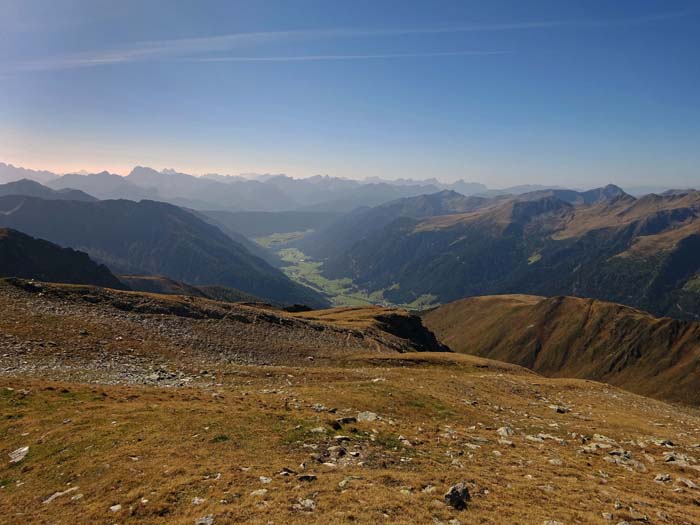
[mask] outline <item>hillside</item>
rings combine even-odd
[[[425,324],[455,351],[491,358],[524,366],[546,376],[591,379],[612,384],[640,394],[700,406],[700,362],[697,357],[700,346],[700,323],[654,317],[646,313],[623,305],[595,300],[570,297],[543,298],[535,296],[507,295],[470,298],[440,306],[424,315]]]
[[[148,360],[183,359],[182,365],[199,360],[209,363],[270,364],[302,364],[310,359],[325,360],[354,353],[385,354],[422,351],[450,352],[422,324],[420,318],[401,310],[376,307],[332,309],[292,313],[268,305],[221,302],[199,297],[116,290],[87,286],[67,285],[0,279],[0,305],[13,310],[13,319],[27,318],[22,325],[5,333],[51,334],[58,348],[75,344],[73,328],[79,326],[88,332],[72,354],[64,355],[51,349],[38,359],[58,360],[53,372],[56,376],[89,378],[91,374],[100,372],[101,349],[94,339],[103,339],[114,361],[128,360],[130,349]],[[147,369],[125,366],[124,374],[133,374],[133,378],[123,377],[126,382],[149,382]],[[12,352],[6,356],[9,360],[20,359],[22,352]],[[81,363],[81,369],[72,369],[71,363]],[[180,349],[187,352],[178,357]],[[62,330],[52,330],[58,324]]]
[[[319,259],[323,259],[344,254],[357,242],[400,218],[411,218],[415,219],[468,212],[478,209],[492,201],[488,198],[472,196],[468,197],[451,190],[444,190],[440,192],[395,200],[373,208],[363,207],[341,216],[325,227],[305,237],[295,245],[308,254]]]
[[[119,279],[126,284],[134,291],[170,295],[179,295],[197,297],[226,302],[263,302],[261,299],[249,294],[234,289],[217,286],[194,286],[165,277],[161,276],[127,275],[120,275]]]
[[[232,221],[229,216],[232,212],[221,211],[219,212],[204,212],[191,209],[187,210],[206,222],[218,228],[234,241],[240,244],[244,247],[252,254],[264,260],[273,266],[278,267],[281,265],[281,261],[277,254],[271,250],[252,240],[248,235],[241,232],[235,227],[238,225],[237,221]],[[264,212],[240,212],[243,213],[266,213]]]
[[[124,289],[125,285],[111,273],[105,266],[96,264],[85,253],[68,248],[62,248],[50,242],[32,237],[11,229],[0,229],[0,277],[15,277],[62,283],[87,284],[119,289]]]
[[[513,365],[447,352],[414,352],[432,348],[386,330],[413,318],[397,310],[370,308],[292,314],[256,307],[218,303],[201,299],[113,291],[79,286],[34,285],[0,281],[0,390],[1,434],[0,499],[8,521],[40,524],[118,523],[228,524],[431,523],[538,524],[663,523],[685,525],[700,521],[698,501],[700,421],[697,411],[669,405],[591,381],[545,378]],[[462,482],[471,496],[462,511],[446,503],[444,494]]]
[[[634,198],[610,187],[575,196],[567,192],[564,198],[556,192],[514,197],[490,202],[475,211],[420,219],[401,218],[374,232],[328,260],[324,266],[324,274],[331,278],[349,277],[359,286],[371,292],[381,290],[385,298],[396,303],[407,303],[424,294],[432,294],[442,303],[468,296],[519,293],[548,296],[571,295],[590,297],[631,305],[656,314],[690,319],[700,317],[700,262],[695,255],[700,245],[700,193],[694,191]]]
[[[218,285],[239,289],[247,293],[282,303],[305,303],[315,306],[325,306],[325,300],[313,291],[289,280],[284,274],[253,255],[218,229],[180,208],[164,203],[149,201],[134,202],[123,200],[88,202],[43,200],[26,197],[0,197],[0,227],[11,227],[62,245],[86,251],[92,258],[105,264],[118,273],[162,275],[194,285]]]

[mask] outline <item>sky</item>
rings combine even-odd
[[[640,0],[597,1],[289,0],[211,1],[141,0],[0,0],[0,161],[26,167],[63,172],[83,170],[127,174],[135,164],[194,173],[285,173],[299,178],[319,174],[353,178],[378,177],[479,181],[493,187],[527,183],[591,186],[611,182],[623,185],[699,185],[700,167],[700,1]]]

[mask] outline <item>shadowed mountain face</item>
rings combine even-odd
[[[400,199],[372,208],[361,208],[339,218],[326,227],[304,238],[298,245],[305,252],[317,258],[324,259],[343,254],[357,242],[374,232],[378,231],[399,218],[411,218],[415,219],[473,211],[492,201],[484,197],[466,196],[450,190],[445,190],[437,193]]]
[[[85,253],[68,248],[62,248],[50,242],[32,237],[11,229],[0,229],[0,277],[16,277],[43,281],[74,284],[87,284],[118,289],[127,288],[104,266],[96,263]]]
[[[23,179],[18,181],[0,184],[0,196],[16,195],[20,195],[52,200],[72,200],[92,202],[98,199],[82,191],[68,188],[57,191],[31,180]]]
[[[180,208],[168,204],[150,201],[133,202],[124,200],[90,202],[54,201],[15,196],[0,198],[0,226],[11,227],[62,245],[81,249],[119,273],[158,274],[196,285],[220,285],[238,289],[248,293],[282,303],[305,303],[315,306],[325,306],[325,300],[309,289],[290,281],[284,274],[253,255],[218,229]]]
[[[700,404],[700,365],[697,354],[700,343],[700,322],[654,317],[641,311],[614,303],[571,297],[542,298],[537,296],[508,295],[470,298],[444,305],[425,314],[424,323],[455,351],[515,363],[547,376],[583,378],[606,382],[644,395],[696,405]]]
[[[396,302],[409,302],[423,294],[434,294],[442,303],[468,296],[511,293],[587,296],[627,304],[658,314],[684,318],[700,317],[700,260],[697,256],[700,245],[700,193],[693,191],[633,198],[614,186],[582,193],[556,190],[491,201],[468,213],[445,215],[423,219],[401,218],[372,233],[326,263],[325,274],[332,277],[351,277],[359,285],[371,291],[384,290],[384,297]]]

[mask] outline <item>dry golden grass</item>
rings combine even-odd
[[[638,309],[610,302],[573,297],[544,297],[516,295],[471,297],[444,305],[423,315],[424,323],[446,344],[455,351],[496,359],[525,366],[547,376],[584,378],[604,381],[641,394],[696,406],[700,405],[698,350],[700,343],[700,323],[655,317]]]
[[[210,388],[111,387],[21,378],[0,379],[0,443],[5,460],[0,465],[0,506],[5,510],[0,522],[43,524],[109,523],[190,524],[209,514],[219,523],[444,523],[457,518],[463,523],[539,523],[551,519],[567,524],[603,523],[602,513],[612,513],[615,524],[637,513],[648,515],[652,523],[699,523],[700,491],[685,488],[675,493],[677,477],[699,480],[696,464],[683,468],[663,463],[663,452],[700,454],[700,420],[698,414],[588,381],[544,379],[517,367],[466,356],[408,354],[397,356],[358,356],[325,368],[227,366],[219,371],[220,385]],[[607,453],[581,454],[581,437],[598,433],[613,439],[647,466],[644,473],[606,462]],[[473,503],[466,511],[456,511],[441,503],[443,491],[458,481],[472,482]],[[338,460],[335,467],[323,465],[311,456],[327,451],[337,433],[350,437],[345,449],[360,455]],[[335,419],[361,411],[377,412],[380,420],[345,424],[341,430],[331,426]],[[19,464],[8,465],[5,454],[21,446],[30,446],[29,455]],[[497,427],[513,427],[512,447],[498,443]],[[314,482],[300,481],[296,475],[279,476],[283,468],[318,476]],[[566,440],[564,445],[549,439],[537,444],[524,437],[544,433]],[[306,498],[315,501],[314,511],[298,510],[295,505]],[[665,484],[653,482],[655,474],[669,472],[675,481]],[[673,450],[652,443],[653,437],[674,440]],[[548,406],[553,403],[572,407],[570,413],[558,414]],[[78,488],[43,505],[47,497],[73,487]],[[259,489],[269,489],[263,497],[250,494]],[[118,503],[123,509],[113,514],[108,508]],[[322,426],[328,433],[311,432]]]
[[[0,464],[0,523],[192,525],[210,515],[215,525],[245,523],[259,524],[446,523],[540,524],[549,519],[565,524],[601,524],[604,512],[612,514],[614,523],[647,514],[651,523],[691,524],[700,522],[700,492],[682,481],[700,482],[700,414],[589,381],[544,378],[517,366],[465,355],[442,353],[397,353],[402,338],[384,333],[377,325],[378,314],[407,315],[381,309],[342,309],[294,314],[196,299],[45,286],[41,295],[0,283]],[[473,500],[468,509],[459,512],[445,505],[441,495],[454,483],[469,482]],[[580,448],[597,440],[595,433],[616,441],[612,448],[584,454]],[[163,368],[184,373],[189,381],[151,379],[150,372]],[[8,453],[27,445],[30,451],[22,461],[10,464]],[[379,415],[372,421],[336,421],[368,411]],[[497,428],[512,427],[511,444],[500,442]],[[664,453],[675,452],[685,463],[666,463]],[[618,464],[616,449],[639,463]],[[523,296],[514,298],[523,308],[539,299]],[[669,473],[672,481],[657,484],[655,475]],[[570,406],[567,413],[557,413],[550,405]],[[673,440],[672,449],[656,440]]]

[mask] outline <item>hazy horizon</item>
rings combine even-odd
[[[616,3],[598,1],[579,4],[545,1],[525,6],[518,2],[355,2],[351,5],[314,1],[300,3],[236,1],[204,3],[10,0],[0,6],[5,32],[0,58],[0,160],[24,167],[65,173],[107,171],[124,175],[135,165],[166,167],[193,174],[283,173],[298,179],[322,174],[358,180],[369,177],[476,181],[496,189],[525,183],[589,188],[602,185],[687,187],[696,184],[700,162],[699,47],[700,6],[692,1]]]
[[[528,186],[557,187],[576,190],[587,190],[605,186],[610,184],[622,187],[624,189],[638,190],[659,188],[672,189],[691,189],[696,187],[692,185],[678,186],[658,183],[654,184],[619,184],[613,180],[599,184],[571,183],[544,184],[534,180],[530,180],[508,185],[491,185],[478,180],[458,179],[448,180],[438,176],[428,176],[424,178],[367,176],[368,177],[337,176],[321,173],[298,177],[285,173],[188,173],[180,169],[169,167],[161,168],[139,164],[132,167],[123,172],[115,172],[108,170],[81,170],[62,172],[44,167],[31,167],[19,165],[0,158],[0,163],[11,167],[39,172],[48,172],[58,176],[71,175],[92,175],[106,172],[112,175],[127,177],[133,169],[140,167],[153,169],[160,173],[174,172],[196,177],[219,176],[254,180],[269,177],[282,176],[297,180],[309,179],[316,177],[326,177],[363,183],[408,181],[417,183],[426,183],[433,180],[445,185],[449,185],[461,181],[467,184],[480,184],[491,190],[500,190],[522,186]]]

